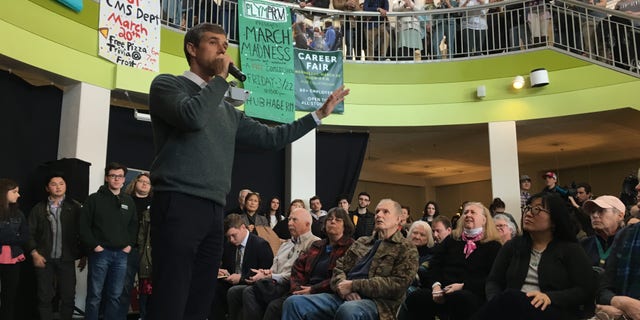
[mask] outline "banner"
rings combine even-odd
[[[115,63],[145,70],[159,71],[160,31],[159,1],[155,0],[101,0],[100,5],[99,34],[99,55]]]
[[[310,17],[305,17],[302,11],[296,11],[296,22],[292,26],[294,38],[294,58],[296,89],[296,111],[313,111],[321,107],[328,96],[336,89],[343,84],[342,32],[340,27],[334,24],[334,17],[314,15]],[[334,109],[333,113],[344,113],[344,103],[342,102]]]
[[[293,57],[293,51],[290,14],[288,8],[276,4],[255,0],[240,0],[239,25],[240,58],[243,72],[247,75],[247,79],[244,83],[244,88],[252,92],[249,98],[245,103],[245,113],[250,116],[285,123],[293,122],[295,115],[294,74]]]

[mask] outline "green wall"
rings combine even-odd
[[[350,62],[345,64],[345,83],[352,91],[346,102],[345,115],[324,119],[325,124],[356,126],[416,126],[477,123],[551,117],[629,107],[639,108],[640,81],[636,78],[548,49],[538,51],[454,62],[384,63],[377,64]],[[51,0],[14,0],[0,2],[0,54],[50,72],[72,79],[111,89],[119,89],[146,93],[155,73],[116,65],[97,56],[98,2],[84,0],[84,10],[78,14]],[[160,63],[160,73],[181,74],[187,67],[182,51],[182,33],[168,28],[162,28]],[[528,77],[529,70],[544,67],[549,71],[550,85],[540,88],[526,88],[516,92],[510,88],[511,81],[516,74]],[[476,88],[479,84],[486,86],[487,96],[482,99],[476,98]],[[237,48],[231,47],[228,52],[234,57],[238,56]]]

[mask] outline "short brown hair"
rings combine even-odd
[[[238,214],[234,213],[233,213],[224,218],[224,233],[226,234],[227,231],[232,228],[240,228],[243,224],[244,226],[245,222],[242,216]]]
[[[223,27],[217,24],[207,23],[200,23],[187,31],[184,38],[183,48],[185,56],[189,65],[191,65],[190,55],[187,49],[188,42],[192,44],[197,48],[198,47],[204,33],[207,32],[211,32],[215,34],[221,34],[226,35],[226,33],[223,28]]]

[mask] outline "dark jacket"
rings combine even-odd
[[[438,245],[433,248],[434,254],[430,261],[429,270],[424,274],[419,274],[423,287],[430,288],[435,281],[440,282],[443,288],[448,285],[455,283],[464,283],[464,290],[470,291],[482,301],[485,301],[485,284],[495,258],[502,245],[497,241],[481,242],[476,242],[477,247],[466,259],[464,252],[465,241],[455,239],[451,236],[448,236]]]
[[[30,252],[35,249],[41,255],[49,261],[52,249],[53,237],[51,226],[51,219],[52,215],[49,211],[49,201],[45,200],[35,205],[32,209],[28,218],[30,233],[30,237],[27,246],[27,251]],[[73,261],[81,257],[79,229],[79,219],[81,212],[81,205],[76,201],[68,197],[63,200],[60,215],[60,219],[62,227],[62,253],[61,257],[62,261]]]
[[[139,225],[137,237],[137,245],[139,249],[140,260],[138,276],[141,279],[147,278],[151,278],[152,272],[152,261],[151,254],[152,252],[150,234],[150,210],[146,208],[141,214],[141,220],[139,221]]]
[[[89,195],[82,208],[80,218],[80,233],[81,241],[84,247],[91,252],[99,245],[105,248],[116,249],[122,249],[129,245],[133,248],[137,239],[138,224],[136,208],[132,198],[127,194],[122,192],[117,196],[112,193],[105,184],[99,188],[98,192]]]
[[[5,220],[0,220],[0,246],[7,245],[11,246],[11,253],[13,259],[24,253],[23,247],[28,242],[29,236],[29,232],[28,223],[23,213],[18,208]]]
[[[242,272],[239,284],[247,284],[245,280],[251,276],[251,269],[269,269],[273,262],[273,252],[268,242],[250,232],[244,250],[242,268]],[[223,252],[221,268],[226,270],[230,273],[235,273],[235,266],[236,246],[227,241],[225,241]]]
[[[355,230],[353,236],[354,239],[357,239],[363,236],[371,236],[374,230],[375,224],[375,215],[368,211],[363,215],[359,215],[357,210],[350,213],[350,217],[353,222],[356,215],[358,218],[356,224],[354,221]]]
[[[316,266],[319,257],[322,252],[326,250],[329,243],[329,239],[324,239],[313,242],[307,251],[302,253],[295,262],[292,268],[290,281],[291,283],[291,293],[301,289],[301,286],[308,286],[311,275]],[[337,259],[343,256],[354,241],[351,237],[342,237],[331,249],[329,266],[329,274],[331,274],[336,264]],[[331,276],[322,282],[311,285],[311,294],[317,293],[331,292],[330,282]]]
[[[163,191],[178,192],[211,200],[223,206],[230,189],[233,160],[236,143],[270,149],[281,148],[304,135],[318,125],[310,114],[289,124],[272,127],[257,122],[224,101],[224,96],[229,87],[228,83],[219,76],[214,76],[204,88],[185,77],[163,74],[156,77],[151,84],[149,98],[149,105],[152,121],[155,149],[155,157],[150,170],[154,191]]]
[[[563,313],[562,319],[576,318],[579,306],[590,303],[594,295],[594,282],[595,278],[588,259],[584,251],[578,243],[553,240],[543,252],[538,267],[538,285],[541,291],[549,296],[551,303]],[[487,298],[490,299],[506,289],[513,289],[520,290],[525,280],[528,271],[531,254],[531,240],[525,236],[519,236],[506,243],[499,253],[494,263],[487,281],[486,290]]]
[[[373,300],[376,304],[380,320],[388,320],[395,319],[395,315],[405,295],[407,289],[414,278],[418,268],[418,253],[416,247],[402,236],[401,232],[396,232],[388,239],[382,241],[374,255],[370,266],[367,279],[357,279],[352,281],[352,291],[357,292],[361,297]],[[359,261],[369,253],[378,237],[374,235],[360,238],[353,243],[344,255],[336,263],[331,281],[331,288],[337,292],[337,283],[347,279],[347,275]]]

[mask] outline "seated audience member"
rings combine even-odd
[[[258,233],[254,230],[256,226],[269,226],[269,221],[263,216],[257,213],[259,209],[260,205],[261,199],[258,193],[248,193],[245,198],[244,209],[242,215],[243,218],[248,230],[253,233]]]
[[[300,254],[308,249],[314,241],[320,239],[311,233],[312,218],[308,210],[299,208],[291,212],[288,220],[291,239],[281,245],[274,258],[270,269],[251,269],[255,274],[245,280],[248,285],[238,285],[229,289],[227,296],[230,320],[243,319],[243,320],[262,319],[266,308],[270,302],[285,295],[289,291],[291,270],[293,264]]]
[[[275,233],[277,234],[280,239],[287,240],[291,238],[288,225],[290,224],[288,218],[291,212],[298,208],[306,208],[303,200],[299,199],[294,199],[290,204],[289,210],[286,215],[285,219],[277,223],[275,227],[272,228]]]
[[[312,218],[313,218],[312,229],[313,234],[321,238],[326,238],[323,230],[324,220],[325,219],[328,211],[322,210],[322,204],[320,199],[318,196],[314,196],[309,199],[310,211]]]
[[[603,195],[594,200],[589,200],[584,203],[583,207],[583,211],[591,216],[591,222],[595,235],[586,238],[581,241],[582,246],[590,259],[590,265],[597,267],[604,268],[607,259],[610,255],[615,236],[624,226],[624,218],[625,206],[617,197],[609,195]]]
[[[408,238],[416,247],[418,251],[420,265],[430,260],[433,254],[432,249],[434,245],[434,240],[431,228],[428,223],[419,220],[413,223],[410,228],[408,232]]]
[[[81,258],[79,243],[78,223],[81,207],[79,203],[66,195],[67,186],[64,176],[60,173],[51,173],[45,181],[44,186],[48,194],[47,198],[35,205],[31,211],[28,218],[30,235],[26,248],[32,257],[37,279],[38,293],[38,308],[41,319],[53,319],[53,297],[59,292],[60,303],[59,314],[61,320],[68,320],[72,319],[75,296],[76,279],[75,260]],[[82,259],[82,263],[78,266],[81,272],[86,264],[86,259]]]
[[[493,202],[492,203],[489,207],[490,212],[492,217],[493,217],[498,214],[501,214],[507,216],[512,223],[513,223],[516,228],[516,232],[518,231],[517,228],[518,224],[512,214],[505,212],[506,208],[506,205],[502,199],[498,197],[499,198],[494,198]]]
[[[279,222],[286,219],[282,213],[281,206],[281,200],[277,197],[273,197],[270,202],[269,209],[264,212],[264,216],[266,217],[269,222],[269,226],[273,229],[277,224]]]
[[[273,254],[269,243],[265,240],[248,231],[244,221],[243,217],[237,214],[229,214],[224,221],[224,229],[225,235],[228,241],[224,244],[222,260],[218,275],[219,280],[217,285],[210,316],[211,319],[225,319],[228,309],[227,301],[226,299],[228,290],[235,285],[247,285],[246,281],[251,275],[251,269],[265,269],[270,268],[273,261]]]
[[[576,189],[575,196],[568,196],[573,221],[579,229],[578,232],[578,240],[595,234],[591,224],[589,213],[584,211],[583,206],[587,201],[592,199],[591,186],[587,183],[583,183],[576,184],[575,191]]]
[[[439,216],[432,220],[431,226],[434,240],[436,244],[442,243],[446,237],[450,235],[452,231],[452,227],[451,222],[449,218],[445,216]]]
[[[600,279],[599,289],[597,296],[597,314],[600,319],[640,319],[640,272],[640,264],[638,258],[640,255],[640,224],[635,224],[622,230],[615,240],[612,253],[607,261],[604,274]]]
[[[337,196],[336,202],[337,206],[348,212],[349,212],[350,204],[350,198],[348,195],[344,194]]]
[[[295,262],[291,271],[290,286],[290,295],[306,295],[327,292],[331,292],[330,280],[338,258],[342,257],[354,241],[352,235],[355,227],[349,218],[348,211],[341,208],[332,208],[325,217],[323,229],[326,231],[327,238],[313,242],[307,251],[302,253]],[[289,295],[271,301],[268,306],[263,318],[264,320],[281,319],[282,315],[282,305]]]
[[[496,214],[493,218],[496,227],[500,235],[501,240],[500,240],[503,245],[508,241],[515,237],[517,234],[517,230],[515,225],[509,218],[509,217],[503,214]]]
[[[382,199],[376,208],[375,221],[375,230],[373,235],[360,237],[336,263],[331,281],[331,287],[335,293],[323,293],[311,295],[293,295],[284,302],[282,319],[292,320],[299,319],[355,319],[386,320],[394,318],[407,288],[414,277],[418,266],[418,253],[414,246],[405,239],[398,230],[401,212],[401,204],[389,199]]]
[[[252,193],[252,191],[248,189],[243,189],[239,191],[238,198],[238,207],[233,208],[226,211],[225,210],[225,215],[227,215],[233,213],[239,214],[243,213],[245,200],[246,196],[250,193]]]
[[[412,220],[410,214],[410,207],[408,206],[403,206],[405,205],[401,206],[402,211],[401,218],[400,227],[402,232],[405,237],[407,237],[409,233],[408,233],[412,223]]]
[[[451,319],[467,319],[480,308],[485,301],[485,281],[501,245],[499,236],[488,209],[478,202],[466,202],[463,208],[463,212],[457,227],[450,236],[434,248],[434,255],[430,262],[430,268],[424,273],[419,274],[422,284],[422,288],[410,294],[405,301],[408,309],[408,319],[434,319],[436,315],[441,317],[447,316]]]
[[[439,210],[437,203],[433,201],[430,201],[426,203],[421,220],[431,224],[434,218],[438,217],[440,215]]]
[[[532,196],[523,211],[523,235],[506,243],[499,253],[494,263],[486,285],[486,294],[489,301],[474,318],[483,319],[577,319],[580,305],[587,304],[593,297],[593,273],[586,255],[577,242],[573,232],[566,202],[554,193],[542,193]]]

